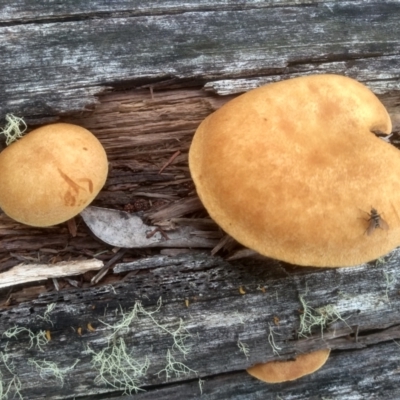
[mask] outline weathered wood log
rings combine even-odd
[[[377,87],[385,91],[398,90],[399,45],[400,30],[399,26],[400,6],[396,1],[382,2],[347,1],[338,3],[282,0],[278,2],[243,2],[201,1],[191,3],[176,1],[134,3],[121,0],[111,5],[102,1],[90,6],[82,0],[72,8],[64,3],[57,8],[48,5],[36,4],[28,8],[23,0],[10,3],[4,0],[0,6],[0,33],[3,39],[0,60],[2,67],[0,102],[0,115],[10,112],[39,120],[48,117],[57,118],[60,114],[83,111],[97,103],[95,96],[109,86],[134,87],[158,83],[168,86],[189,80],[200,83],[218,79],[253,77],[286,74],[301,74],[324,71],[348,74],[362,81],[376,82]]]
[[[264,258],[228,263],[219,258],[202,255],[185,255],[173,258],[160,256],[117,265],[113,270],[123,278],[101,287],[42,293],[36,299],[0,311],[0,322],[3,335],[0,341],[1,352],[9,357],[6,362],[22,383],[21,394],[34,400],[46,393],[47,398],[67,398],[81,394],[108,393],[116,394],[130,387],[113,380],[121,378],[119,369],[107,370],[107,362],[117,363],[122,338],[127,354],[142,367],[148,359],[149,367],[143,376],[139,376],[136,385],[147,391],[142,398],[195,398],[200,396],[198,380],[204,380],[204,392],[216,399],[222,392],[227,399],[241,379],[242,392],[232,398],[246,398],[254,391],[268,395],[299,389],[299,398],[309,398],[306,389],[309,381],[315,396],[327,393],[327,387],[313,388],[328,379],[330,373],[338,380],[330,395],[337,396],[351,388],[349,395],[362,396],[366,387],[352,387],[355,378],[367,373],[357,365],[371,367],[379,374],[385,393],[398,393],[390,386],[400,361],[393,351],[399,352],[400,321],[397,268],[400,252],[396,251],[383,262],[346,269],[315,269],[295,268]],[[301,380],[299,384],[263,385],[239,372],[258,362],[289,359],[297,354],[328,347],[334,351],[332,364],[313,377]],[[103,377],[117,387],[113,389],[99,382],[100,365],[93,362],[93,357],[103,357]],[[58,366],[65,385],[50,368],[45,369],[45,362],[51,362]],[[369,371],[365,380],[370,395],[379,395],[381,388],[371,387]],[[172,366],[176,371],[166,369],[168,350],[173,356]],[[313,326],[307,318],[301,323],[302,317],[324,317]],[[124,360],[118,360],[131,375],[134,371]],[[306,337],[299,337],[302,328],[311,328]],[[14,335],[4,335],[15,324],[20,331],[14,329]],[[3,384],[7,386],[13,374],[2,372],[7,378]],[[174,384],[175,391],[162,385],[167,382]],[[43,336],[46,332],[51,339],[48,343]],[[346,368],[352,368],[352,374],[345,373]],[[140,305],[136,315],[132,311]],[[13,295],[18,302],[18,292]]]
[[[262,258],[245,258],[228,262],[196,249],[186,249],[189,253],[171,257],[160,256],[161,250],[126,250],[119,265],[96,285],[90,286],[96,272],[2,290],[0,314],[0,368],[3,393],[9,388],[11,397],[19,390],[28,399],[123,397],[123,392],[138,387],[147,390],[134,395],[138,398],[182,399],[195,398],[225,399],[288,398],[399,398],[397,381],[399,325],[398,250],[379,262],[348,269],[328,270],[297,268]],[[202,119],[238,93],[261,84],[298,75],[326,72],[349,75],[371,86],[389,110],[395,127],[391,142],[398,146],[396,131],[400,129],[399,89],[399,27],[400,5],[396,2],[361,1],[341,2],[281,0],[276,2],[172,1],[108,2],[54,3],[15,1],[0,1],[1,65],[0,118],[9,112],[25,117],[30,124],[59,119],[80,124],[93,131],[105,146],[111,165],[109,180],[94,204],[139,213],[150,223],[162,224],[172,218],[203,218],[207,216],[197,199],[187,166],[187,151],[194,131]],[[97,258],[107,263],[115,260],[115,250],[96,240],[77,217],[77,235],[73,238],[65,225],[43,229],[25,227],[0,214],[0,271],[21,263],[42,263]],[[247,375],[243,370],[257,362],[293,358],[296,354],[326,347],[334,349],[325,368],[296,382],[267,386]],[[299,336],[304,318],[319,322],[306,337]],[[163,303],[157,312],[157,302],[161,297]]]

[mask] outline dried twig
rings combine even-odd
[[[93,285],[98,283],[107,273],[112,266],[119,260],[124,256],[128,249],[120,249],[100,270],[91,280],[91,284]]]
[[[160,170],[158,173],[161,174],[165,169],[167,167],[181,154],[181,151],[177,150],[179,151],[176,151],[164,165]]]

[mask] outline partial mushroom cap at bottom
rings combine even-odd
[[[372,131],[391,133],[391,123],[388,113],[375,95],[366,87],[353,79],[336,75],[317,75],[297,78],[260,87],[234,99],[206,118],[197,129],[189,153],[189,167],[199,196],[210,215],[222,229],[243,245],[265,256],[304,266],[336,267],[357,265],[381,257],[400,244],[400,152],[396,148],[377,137]],[[387,231],[380,225],[368,236],[369,214],[373,207],[390,227]]]
[[[329,349],[323,349],[311,353],[299,355],[294,361],[274,361],[255,365],[247,369],[247,372],[254,377],[262,381],[269,383],[277,383],[295,380],[312,373],[321,368],[326,362],[329,357],[330,351]]]

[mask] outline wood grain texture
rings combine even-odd
[[[251,400],[263,399],[267,400],[284,399],[310,399],[315,400],[324,399],[355,399],[359,400],[376,398],[385,399],[397,398],[399,394],[397,381],[398,377],[398,345],[392,342],[378,345],[361,352],[333,352],[323,369],[298,381],[279,384],[267,385],[254,379],[244,372],[234,372],[204,379],[201,395],[198,381],[194,380],[181,386],[172,385],[153,392],[139,394],[132,398],[146,400],[157,398],[165,400],[175,398],[177,391],[184,394],[178,398],[216,400],[220,399]],[[387,373],[383,372],[381,368],[382,364],[386,366]],[[125,397],[117,397],[121,399]]]
[[[35,4],[27,6],[25,1],[3,6],[0,11],[0,34],[3,38],[0,59],[2,67],[0,103],[0,115],[10,112],[32,118],[56,117],[61,114],[76,112],[92,107],[96,102],[95,96],[110,86],[137,86],[160,82],[170,85],[189,80],[200,82],[219,79],[268,76],[285,73],[289,67],[307,69],[308,64],[316,72],[328,72],[331,68],[340,73],[346,73],[362,81],[377,80],[381,88],[387,85],[390,90],[398,89],[398,61],[400,29],[397,22],[400,16],[400,5],[396,2],[373,2],[351,1],[334,3],[324,2],[255,2],[246,3],[236,2],[228,6],[221,2],[200,2],[192,4],[169,1],[160,5],[156,2],[141,2],[138,7],[129,6],[129,2],[117,2],[111,5],[101,2],[89,6],[81,2],[76,6],[64,4],[56,8]],[[359,59],[364,61],[353,65]]]
[[[27,331],[14,338],[1,337],[0,350],[7,354],[23,385],[22,393],[26,398],[40,399],[44,392],[49,399],[98,394],[118,395],[121,391],[95,383],[96,372],[87,349],[99,352],[109,346],[110,326],[115,324],[140,301],[146,311],[155,311],[157,301],[162,297],[162,307],[150,317],[143,314],[116,335],[112,343],[116,346],[118,338],[123,338],[131,354],[141,363],[148,357],[151,366],[139,383],[146,391],[137,398],[199,398],[198,379],[206,380],[204,390],[212,399],[223,398],[244,398],[264,394],[288,393],[298,389],[298,399],[306,399],[310,389],[316,398],[329,392],[337,399],[344,391],[359,398],[367,393],[372,397],[382,393],[399,393],[392,383],[399,367],[400,312],[399,281],[397,269],[399,254],[397,250],[387,258],[386,262],[346,269],[294,269],[269,259],[252,259],[231,263],[202,254],[173,257],[160,256],[117,265],[113,271],[124,276],[122,280],[101,287],[44,293],[34,300],[0,310],[0,328],[3,332],[10,328],[10,323],[34,332],[51,331],[51,341],[39,348],[30,341]],[[244,370],[255,363],[281,359],[289,359],[297,354],[327,347],[333,349],[333,357],[319,373],[295,382],[271,386],[259,383],[245,375]],[[314,311],[329,305],[335,306],[342,318],[323,327],[315,327],[309,338],[298,338],[298,331],[303,308],[300,295]],[[184,341],[190,350],[184,358],[175,347],[174,356],[192,370],[186,375],[171,375],[167,383],[164,373],[157,374],[166,366],[166,353],[173,348],[173,337],[158,327],[163,325],[173,332],[181,321],[186,330]],[[64,386],[50,375],[45,380],[25,359],[55,362],[61,368],[71,367],[78,360],[77,365],[65,374]],[[372,368],[356,386],[362,371],[356,365]],[[238,347],[240,341],[250,350],[246,356]],[[274,333],[275,352],[268,339],[272,329]],[[54,309],[44,318],[48,304],[54,304]],[[378,372],[380,385],[373,384]]]

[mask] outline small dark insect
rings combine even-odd
[[[376,209],[372,208],[371,207],[371,212],[368,214],[370,218],[368,220],[369,224],[368,227],[365,232],[369,236],[377,229],[379,228],[383,230],[387,230],[389,229],[389,225],[388,224],[381,216],[377,211]]]

